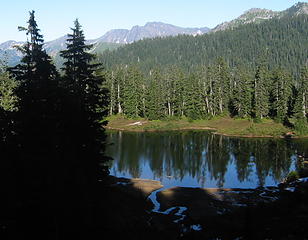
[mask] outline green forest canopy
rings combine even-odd
[[[297,16],[286,16],[269,20],[258,24],[252,23],[241,26],[232,30],[227,30],[198,36],[182,35],[176,37],[172,37],[149,39],[143,40],[121,47],[114,51],[107,51],[102,54],[101,60],[107,68],[121,64],[138,64],[141,70],[148,72],[150,69],[175,65],[185,70],[193,70],[196,66],[213,64],[218,57],[223,57],[231,68],[240,64],[250,69],[255,69],[258,59],[260,55],[267,55],[270,69],[277,67],[282,67],[293,74],[299,76],[300,68],[306,63],[308,54],[308,15],[299,15]]]
[[[99,57],[106,67],[107,71],[106,75],[108,88],[110,92],[109,114],[123,114],[129,117],[144,117],[150,119],[163,119],[167,117],[187,117],[191,119],[201,119],[225,114],[245,118],[252,118],[261,119],[265,117],[269,117],[281,122],[289,124],[289,118],[304,119],[304,126],[307,118],[308,96],[307,80],[308,72],[306,64],[308,53],[308,15],[287,16],[277,19],[273,19],[257,24],[251,23],[234,29],[197,36],[182,35],[175,37],[148,39],[121,47],[114,51],[107,51]]]

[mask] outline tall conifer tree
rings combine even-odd
[[[165,114],[165,103],[164,92],[162,86],[162,74],[158,71],[160,70],[153,70],[150,77],[149,81],[150,81],[148,88],[147,96],[146,101],[147,108],[146,111],[146,116],[151,120],[161,119],[164,118]]]
[[[143,113],[143,94],[144,90],[142,87],[143,83],[142,85],[143,76],[140,70],[135,66],[130,66],[127,68],[125,68],[123,86],[123,110],[125,114],[129,117],[137,117],[142,115]]]
[[[268,116],[269,110],[269,93],[268,89],[269,79],[269,75],[267,66],[263,60],[258,66],[257,69],[255,76],[254,82],[253,101],[252,103],[254,116],[256,118],[261,119],[264,117]]]
[[[232,101],[233,108],[235,109],[236,113],[239,117],[250,117],[251,113],[252,94],[253,80],[252,78],[247,71],[243,68],[239,68],[236,72],[235,74],[234,87]]]
[[[65,102],[66,116],[67,121],[66,126],[68,127],[67,131],[70,131],[70,135],[74,140],[75,147],[84,149],[85,153],[91,152],[93,154],[92,158],[99,158],[98,154],[103,151],[104,153],[104,144],[106,137],[103,126],[107,124],[107,121],[102,122],[103,118],[108,114],[108,92],[104,86],[105,79],[95,73],[100,65],[92,62],[96,57],[88,52],[93,46],[85,44],[85,38],[78,19],[74,20],[74,27],[71,29],[73,34],[68,34],[67,45],[67,49],[60,52],[60,54],[64,60],[64,66],[62,69],[64,72],[63,80],[67,95]],[[104,163],[108,159],[103,156],[100,160]],[[96,162],[90,171],[98,167]],[[107,167],[103,169],[107,170]]]
[[[297,95],[296,97],[294,109],[294,113],[297,119],[303,119],[307,120],[308,114],[308,67],[306,66],[302,68],[300,78],[298,85]]]
[[[202,89],[198,80],[196,76],[196,74],[190,74],[187,79],[183,82],[184,86],[184,92],[183,96],[184,104],[184,112],[185,116],[192,120],[197,119],[201,119],[204,115],[203,109],[202,106],[203,102],[202,95]]]
[[[27,28],[19,27],[19,30],[25,31],[28,38],[27,42],[23,46],[18,48],[22,52],[23,56],[21,63],[14,67],[9,69],[11,73],[19,83],[19,86],[17,90],[17,96],[20,100],[18,106],[19,110],[17,120],[19,127],[18,131],[22,137],[28,138],[30,137],[34,140],[36,135],[38,142],[39,138],[43,138],[47,141],[49,141],[53,138],[47,137],[50,134],[45,134],[46,138],[42,133],[42,131],[52,134],[55,130],[55,120],[57,108],[56,104],[57,98],[58,74],[55,67],[51,62],[51,59],[43,48],[44,41],[36,22],[34,12],[31,10]],[[23,141],[24,145],[30,141]]]
[[[273,117],[277,118],[279,121],[283,121],[287,118],[288,108],[290,100],[291,94],[291,76],[287,73],[281,69],[278,69],[274,71],[272,79],[272,91],[271,95],[272,101],[272,105]]]

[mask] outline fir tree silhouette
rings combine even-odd
[[[99,65],[89,63],[95,58],[86,51],[91,47],[84,44],[85,40],[78,21],[75,22],[75,29],[68,41],[67,50],[63,54],[65,61],[64,76],[61,77],[43,47],[44,41],[36,22],[34,12],[31,10],[27,28],[19,27],[20,30],[25,31],[28,39],[25,45],[18,48],[24,55],[20,64],[10,69],[10,73],[19,83],[16,94],[19,99],[17,112],[14,118],[16,135],[15,140],[15,165],[17,180],[17,197],[19,204],[16,210],[16,235],[22,239],[28,237],[40,239],[43,235],[47,235],[52,239],[78,239],[88,232],[94,220],[93,213],[99,177],[107,174],[109,169],[103,165],[109,159],[104,156],[105,136],[102,120],[106,113],[105,106],[108,92],[102,87],[104,79],[96,76],[95,71]]]

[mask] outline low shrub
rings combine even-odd
[[[288,183],[296,181],[298,178],[299,180],[299,173],[296,171],[290,171],[285,180],[286,183]]]

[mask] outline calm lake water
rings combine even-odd
[[[110,174],[118,177],[151,179],[161,181],[165,187],[181,186],[190,187],[253,188],[260,186],[275,186],[287,175],[289,171],[296,169],[297,155],[308,149],[308,140],[302,140],[274,139],[264,138],[238,138],[215,135],[208,131],[184,131],[180,132],[141,133],[123,132],[108,132],[108,140],[110,144],[107,149],[107,154],[115,160],[110,163]]]

